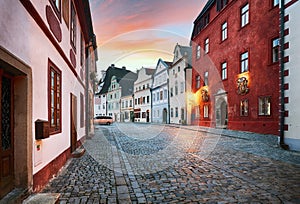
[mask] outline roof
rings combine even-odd
[[[216,0],[208,0],[206,4],[201,11],[197,18],[195,19],[192,33],[191,40],[193,40],[193,38],[195,35],[195,30],[197,26],[198,21],[205,15],[208,10],[212,7]]]
[[[104,84],[103,84],[102,88],[98,94],[97,92],[97,96],[99,94],[104,94],[108,92],[109,87],[111,83],[111,78],[114,76],[116,76],[118,82],[123,81],[129,81],[129,82],[133,80],[133,84],[137,77],[138,76],[134,73],[128,70],[120,68],[114,67],[115,66],[111,66],[107,69],[105,77],[103,81]]]
[[[172,62],[164,61],[167,66],[170,67],[172,66]]]
[[[191,68],[192,66],[192,48],[189,46],[183,46],[178,44],[179,48],[180,51],[182,56],[185,56],[185,52],[188,57],[188,63]]]
[[[144,68],[146,73],[146,75],[153,75],[155,73],[155,69],[148,68]]]

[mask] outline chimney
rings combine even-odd
[[[126,67],[124,66],[122,66],[122,69],[126,70]]]
[[[111,67],[114,68],[115,66],[115,64],[111,64]]]

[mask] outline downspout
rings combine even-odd
[[[285,104],[284,97],[285,99],[284,86],[284,45],[285,41],[284,36],[284,20],[285,12],[284,14],[285,7],[284,9],[285,4],[285,0],[281,0],[280,11],[280,138],[279,143],[280,147],[286,150],[290,149],[288,145],[284,143],[284,135],[285,115]]]

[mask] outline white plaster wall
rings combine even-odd
[[[0,38],[0,45],[7,49],[7,50],[30,66],[32,70],[33,88],[33,103],[32,112],[33,122],[39,119],[48,120],[48,59],[49,57],[62,72],[62,133],[50,136],[49,138],[41,141],[41,151],[39,156],[43,161],[38,165],[33,165],[33,175],[40,170],[63,152],[70,147],[70,92],[77,96],[77,123],[78,139],[84,136],[84,128],[80,128],[80,92],[84,94],[84,90],[83,88],[60,55],[19,1],[3,0],[0,3],[0,11],[2,18],[0,22],[1,29]],[[39,7],[45,7],[44,1],[35,1],[34,3],[40,12],[45,12],[45,9],[39,9]],[[32,125],[33,140],[35,144],[35,135],[34,122]],[[63,35],[69,35],[69,33],[63,33]],[[64,48],[65,51],[70,48]],[[32,148],[36,148],[34,144]],[[79,61],[77,60],[77,66]]]
[[[169,91],[170,93],[170,89],[173,88],[173,97],[170,96],[170,112],[172,107],[173,109],[173,117],[170,116],[170,123],[174,123],[179,124],[181,123],[181,109],[183,108],[185,113],[183,114],[186,115],[186,108],[185,91],[185,74],[184,70],[185,66],[186,65],[184,60],[181,60],[181,61],[173,66],[169,71]],[[178,95],[175,94],[175,84],[176,80],[178,83]],[[178,107],[178,117],[175,117],[175,108]],[[183,83],[184,85],[183,93],[181,93],[181,83]],[[173,75],[173,70],[175,70],[176,75]],[[180,72],[178,72],[178,65],[180,68]],[[187,119],[185,118],[184,118],[185,120]]]
[[[293,150],[295,149],[294,145],[297,145],[294,143],[298,143],[297,146],[298,150],[300,150],[300,105],[299,107],[300,102],[300,98],[299,89],[300,87],[298,82],[300,74],[300,60],[299,56],[300,50],[300,24],[299,17],[300,5],[299,1],[288,7],[285,11],[285,15],[289,15],[289,21],[285,23],[285,29],[289,28],[289,35],[285,37],[285,42],[289,42],[289,49],[285,50],[285,56],[289,56],[289,62],[285,64],[285,69],[289,69],[289,76],[285,77],[285,83],[289,83],[289,90],[285,91],[285,97],[289,97],[289,102],[286,106],[286,108],[289,112],[289,117],[286,118],[286,123],[289,127],[289,130],[285,132],[285,137],[287,138],[287,142]]]

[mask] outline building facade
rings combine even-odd
[[[41,189],[65,163],[72,153],[86,136],[86,121],[90,121],[85,113],[85,107],[89,108],[86,103],[91,101],[89,96],[94,93],[90,87],[89,77],[90,71],[96,71],[95,66],[97,58],[95,51],[96,42],[93,30],[90,9],[88,1],[59,0],[41,1],[28,1],[24,0],[16,1],[3,0],[0,4],[1,18],[0,22],[2,30],[0,36],[0,70],[2,119],[1,132],[2,149],[0,151],[0,169],[1,173],[0,184],[0,199],[14,188],[20,188],[37,191]]]
[[[261,1],[259,5],[255,0],[242,0],[238,1],[230,0],[226,1],[216,0],[209,0],[195,21],[192,36],[193,62],[193,82],[194,104],[192,116],[194,123],[202,126],[206,126],[254,132],[266,134],[273,134],[278,135],[279,111],[279,84],[277,79],[279,78],[278,47],[279,30],[278,26],[279,20],[279,14],[278,1],[273,0]]]
[[[151,69],[142,67],[138,72],[138,77],[134,84],[134,122],[142,122],[146,123],[147,122],[151,122],[151,112],[152,114],[151,107],[151,101],[152,99],[151,94],[152,76],[155,70],[156,69]]]
[[[170,123],[179,124],[187,124],[187,117],[186,94],[186,74],[185,72],[186,68],[191,66],[191,47],[183,46],[176,44],[174,51],[174,56],[172,65],[169,70],[169,92],[170,102],[169,100],[170,106]]]
[[[299,86],[297,82],[300,72],[299,68],[300,60],[298,56],[300,52],[300,38],[299,40],[300,32],[300,26],[298,18],[299,15],[300,3],[299,1],[286,0],[284,1],[285,5],[280,7],[282,23],[281,31],[282,35],[281,52],[282,52],[281,59],[281,70],[283,78],[282,89],[283,93],[284,93],[282,97],[283,99],[282,103],[284,106],[282,113],[283,113],[283,121],[281,121],[283,138],[281,142],[287,144],[290,149],[300,151],[300,134],[299,136],[300,128],[299,126],[300,122],[300,109],[299,107],[300,97],[298,93],[298,88]]]
[[[153,73],[152,88],[152,122],[157,123],[169,123],[170,119],[169,110],[169,95],[168,91],[169,81],[168,76],[169,72],[168,70],[171,65],[171,63],[170,62],[166,62],[161,59],[159,59],[156,68],[154,75]]]
[[[121,115],[120,113],[121,118],[120,122],[133,122],[134,120],[134,113],[133,98],[133,94],[132,94],[125,96],[121,97]]]

